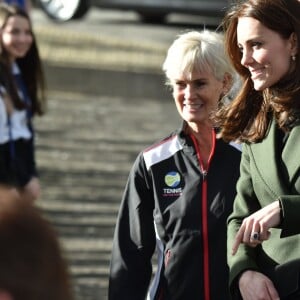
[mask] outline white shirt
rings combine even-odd
[[[11,125],[11,131],[12,139],[15,140],[22,138],[26,139],[30,139],[32,135],[28,127],[27,118],[27,112],[25,108],[21,110],[13,110],[13,111],[10,117]],[[4,100],[1,94],[0,96],[0,144],[7,143],[10,139],[10,135],[8,123],[8,115],[6,109]],[[21,72],[20,71],[17,65],[13,63],[13,74],[17,74]],[[5,92],[4,87],[0,87],[0,91]],[[20,97],[23,96],[20,90],[19,92]]]

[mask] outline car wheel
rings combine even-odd
[[[67,21],[74,19],[79,19],[83,17],[86,13],[90,7],[89,0],[37,0],[38,4],[40,7],[51,19],[62,22]]]
[[[142,22],[147,23],[157,24],[164,23],[167,15],[167,13],[160,13],[142,12],[138,12],[138,13],[140,17]]]

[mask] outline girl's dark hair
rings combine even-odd
[[[23,10],[17,6],[0,3],[0,29],[3,29],[6,25],[8,18],[15,16],[20,16],[28,20],[31,30],[33,40],[30,48],[26,55],[22,58],[17,59],[16,61],[21,71],[24,82],[31,100],[31,105],[30,110],[33,116],[34,114],[43,115],[45,108],[45,83],[43,69],[39,53],[35,36],[32,30],[32,24],[29,15]],[[17,88],[14,82],[13,77],[11,64],[9,59],[9,55],[3,46],[1,40],[0,57],[0,84],[4,86],[16,109],[23,109],[27,106],[19,97]]]
[[[9,293],[14,300],[73,300],[73,291],[67,264],[60,245],[57,233],[49,222],[43,217],[42,212],[35,207],[24,202],[24,199],[11,198],[3,199],[4,195],[0,202],[0,241],[1,245],[0,250],[0,289]]]
[[[222,108],[216,115],[216,120],[220,127],[222,128],[220,134],[226,141],[237,140],[248,142],[256,142],[264,138],[268,129],[270,120],[273,115],[281,128],[286,131],[288,131],[292,123],[299,118],[300,102],[299,103],[300,83],[300,65],[299,52],[296,56],[295,65],[292,71],[273,86],[261,91],[254,90],[253,83],[251,79],[249,70],[241,64],[242,54],[237,45],[237,31],[238,19],[241,17],[250,17],[256,19],[266,27],[278,33],[283,39],[287,39],[294,33],[298,42],[298,48],[300,43],[300,2],[297,0],[249,0],[247,1],[241,1],[230,8],[225,17],[222,24],[225,31],[225,48],[234,67],[241,76],[243,81],[242,87],[236,98],[227,106]]]

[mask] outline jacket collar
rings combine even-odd
[[[288,176],[289,182],[292,182],[298,171],[300,167],[299,153],[300,149],[300,124],[298,124],[291,130],[290,135],[284,148],[282,154],[282,158],[284,163],[287,167]]]

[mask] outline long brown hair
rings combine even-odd
[[[21,199],[17,196],[13,197],[9,192],[8,187],[0,186],[0,290],[9,293],[14,300],[73,300],[73,291],[67,264],[60,245],[57,234],[50,222],[48,222],[37,207],[24,203],[24,199]]]
[[[248,0],[235,4],[227,13],[222,24],[225,31],[225,48],[234,67],[241,76],[243,85],[238,95],[230,104],[219,111],[216,116],[216,120],[221,129],[220,134],[226,141],[237,140],[248,142],[256,142],[264,138],[269,127],[270,119],[274,116],[281,128],[286,131],[289,130],[289,126],[299,117],[300,103],[300,63],[299,54],[296,55],[295,66],[290,74],[287,75],[273,86],[261,91],[254,90],[253,83],[251,79],[249,70],[241,64],[242,53],[239,50],[237,42],[237,31],[238,19],[241,17],[250,17],[255,19],[262,23],[265,27],[277,32],[284,39],[288,39],[294,33],[297,39],[299,48],[300,38],[300,2],[297,0]]]
[[[37,114],[42,115],[45,110],[45,83],[43,69],[34,33],[32,29],[32,24],[29,15],[23,10],[17,6],[0,3],[0,29],[3,29],[6,25],[8,18],[15,16],[20,16],[28,20],[31,29],[32,39],[33,39],[31,47],[24,57],[17,59],[16,62],[19,67],[31,101],[31,106],[30,108],[32,115]],[[17,88],[14,82],[13,77],[11,64],[9,59],[9,55],[3,46],[1,40],[0,57],[0,84],[4,86],[13,103],[15,108],[20,109],[24,109],[27,105],[20,98],[18,94]]]

